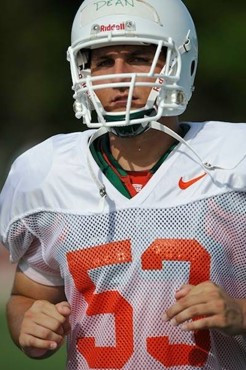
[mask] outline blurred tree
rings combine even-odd
[[[74,119],[72,108],[72,95],[69,65],[66,61],[66,50],[70,43],[70,31],[73,17],[81,1],[40,0],[36,1],[28,0],[21,1],[17,0],[2,0],[0,18],[2,41],[1,69],[3,73],[1,82],[2,88],[1,100],[2,104],[0,134],[0,184],[2,184],[13,158],[27,148],[53,134],[81,129],[79,122]]]
[[[196,90],[184,118],[199,120],[207,120],[211,119],[238,122],[245,122],[244,95],[245,67],[244,58],[246,55],[246,48],[244,40],[245,36],[245,3],[240,3],[240,7],[235,5],[235,3],[227,0],[207,1],[186,0],[185,3],[192,13],[197,29],[199,44],[199,58],[198,71],[196,81]]]
[[[69,65],[66,61],[66,50],[70,43],[70,33],[72,21],[76,11],[80,4],[81,0],[25,0],[21,1],[17,0],[2,0],[0,18],[2,41],[1,65],[2,77],[0,144],[0,185],[2,184],[13,158],[26,148],[56,133],[82,130],[83,126],[74,117],[72,107],[73,103]],[[210,119],[236,121],[244,121],[244,58],[246,54],[244,38],[245,32],[245,3],[241,3],[240,7],[236,7],[235,3],[227,0],[208,1],[184,0],[194,19],[197,29],[199,41],[199,64],[196,82],[196,90],[187,110],[181,119],[188,120],[206,120]]]

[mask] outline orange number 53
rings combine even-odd
[[[67,253],[68,266],[76,287],[83,295],[88,305],[86,313],[88,316],[111,313],[115,318],[115,330],[116,346],[102,347],[96,346],[94,337],[83,337],[78,339],[77,343],[79,352],[84,356],[90,368],[110,368],[121,369],[130,358],[133,353],[133,308],[118,291],[107,291],[95,294],[96,287],[88,273],[91,270],[100,267],[132,262],[131,240],[123,240],[71,252]],[[165,261],[184,261],[190,263],[189,283],[195,285],[203,281],[209,280],[210,272],[210,255],[196,240],[180,239],[156,239],[143,254],[141,261],[143,270],[161,270]],[[146,337],[147,350],[150,355],[166,367],[188,365],[202,367],[206,361],[210,347],[210,339],[208,331],[194,333],[195,345],[181,344],[170,344],[167,337]]]

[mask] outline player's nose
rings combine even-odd
[[[113,72],[116,76],[114,80],[116,82],[129,81],[129,76],[128,78],[123,76],[118,76],[124,74],[131,72],[129,71],[129,67],[125,60],[122,58],[117,58],[115,61],[114,66],[114,70]]]

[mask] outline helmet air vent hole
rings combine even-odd
[[[191,75],[192,77],[195,71],[196,63],[194,59],[191,64]]]

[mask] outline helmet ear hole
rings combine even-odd
[[[196,62],[194,59],[191,63],[191,72],[190,70],[191,74],[191,78],[195,72],[196,66]]]
[[[81,67],[81,69],[86,69],[90,67],[91,57],[91,51],[88,49],[82,49],[84,50],[79,50],[77,54],[77,63],[78,67]]]

